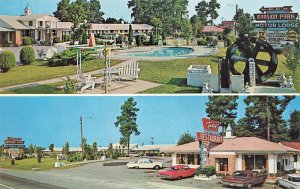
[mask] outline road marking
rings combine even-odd
[[[0,186],[1,186],[11,189],[15,189],[15,188],[2,184],[0,184]]]

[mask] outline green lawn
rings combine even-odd
[[[151,89],[141,92],[145,94],[154,93],[199,93],[199,88],[188,87],[186,86],[187,68],[191,65],[211,65],[212,73],[217,73],[218,65],[217,63],[218,57],[224,57],[226,48],[222,48],[218,54],[205,57],[201,57],[186,59],[179,59],[175,60],[152,62],[154,61],[140,61],[141,72],[140,73],[140,79],[154,82],[162,84],[161,86]],[[292,73],[284,67],[283,62],[287,59],[282,55],[278,55],[279,60],[279,64],[277,70],[275,74],[285,71],[288,76]],[[298,93],[300,91],[300,69],[294,78],[294,83]],[[237,63],[237,69],[241,71],[244,69],[244,64]],[[260,53],[258,56],[259,58],[264,59],[269,56],[265,53]],[[263,71],[265,69],[262,67]]]
[[[81,165],[73,165],[59,168],[55,168],[54,166],[56,161],[56,158],[45,157],[43,158],[41,163],[37,163],[37,159],[35,158],[31,158],[20,160],[16,160],[16,165],[11,165],[11,164],[10,160],[6,160],[3,158],[0,159],[0,168],[10,169],[21,170],[25,170],[29,171],[33,169],[33,168],[37,170],[44,170],[55,169],[68,168],[72,168],[80,166]]]
[[[46,63],[45,61],[36,61],[30,65],[22,66],[16,66],[6,73],[0,73],[0,87],[10,86],[27,83],[45,80],[55,78],[71,75],[75,75],[76,73],[76,65],[65,66],[53,67],[49,67]],[[98,58],[97,60],[93,60],[87,61],[83,63],[83,71],[86,72],[104,68],[104,60],[99,61]],[[111,64],[114,65],[119,63],[122,61],[116,60],[112,60]]]
[[[226,49],[222,48],[218,54],[205,57],[199,57],[186,59],[182,59],[163,61],[155,61],[145,60],[139,61],[141,70],[139,79],[162,84],[163,85],[141,92],[144,94],[161,94],[184,93],[198,93],[202,90],[198,88],[190,87],[186,86],[187,69],[191,64],[198,65],[211,65],[212,71],[213,73],[217,73],[218,65],[217,63],[218,57],[224,57]],[[69,75],[76,73],[76,66],[52,67],[45,66],[43,62],[36,62],[32,65],[26,66],[19,66],[14,68],[7,73],[0,73],[0,87],[41,80],[59,77]],[[23,88],[9,90],[1,93],[3,94],[59,94],[64,93],[62,89],[58,88],[58,86],[64,85],[65,81],[46,85],[31,86]],[[95,61],[89,61],[83,64],[83,68],[84,72],[99,69],[104,67],[104,63],[99,63]],[[292,73],[286,69],[283,63],[286,60],[284,55],[278,55],[279,60],[279,64],[275,75],[284,70],[288,76]],[[295,87],[297,89],[297,93],[300,93],[300,69],[293,78]],[[260,53],[258,58],[265,59],[269,56],[265,53]],[[244,63],[238,63],[237,66],[240,71],[244,69]],[[111,62],[114,65],[121,62],[116,60]],[[263,66],[261,70],[264,70]]]

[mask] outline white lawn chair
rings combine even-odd
[[[138,75],[139,71],[140,71],[138,62],[134,61],[126,61],[128,62],[123,62],[121,67],[119,69],[119,80],[124,79],[129,79],[136,80],[138,79]]]
[[[95,83],[96,77],[92,77],[91,75],[83,75],[82,71],[79,71],[78,79],[79,81],[79,88],[81,92],[82,92],[87,89],[91,87],[92,87],[92,89],[93,91],[95,87]]]

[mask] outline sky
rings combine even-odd
[[[120,115],[120,107],[126,101],[129,96],[62,96],[5,96],[0,98],[0,145],[8,136],[15,137],[20,137],[24,139],[27,147],[30,143],[47,148],[53,142],[57,147],[62,146],[67,140],[72,147],[79,146],[80,140],[80,115],[83,115],[83,135],[87,138],[89,145],[96,141],[99,146],[106,146],[110,143],[118,143],[120,138],[119,130],[114,125],[116,117]],[[142,133],[138,136],[132,136],[132,143],[145,144],[150,144],[150,137],[154,137],[155,144],[175,144],[181,135],[187,131],[194,135],[198,131],[202,131],[202,126],[201,119],[207,117],[205,110],[205,104],[208,100],[208,96],[133,96],[139,109],[137,121],[139,130]],[[291,112],[295,109],[300,110],[300,95],[292,101],[284,113],[283,118],[288,119]],[[244,95],[239,100],[238,118],[244,116],[245,112]]]
[[[259,9],[263,6],[267,7],[286,6],[293,6],[293,12],[300,12],[300,0],[217,0],[221,5],[221,9],[218,10],[220,16],[216,21],[216,23],[220,23],[222,20],[232,20],[233,16],[235,13],[235,5],[238,4],[240,8],[243,8],[245,12],[248,12],[252,14],[259,13]],[[28,4],[33,10],[34,14],[44,13],[48,13],[52,14],[56,10],[57,4],[60,0],[0,0],[0,15],[20,15],[23,11],[24,7]],[[128,0],[100,0],[102,6],[102,10],[105,14],[104,16],[105,18],[109,17],[122,18],[127,21],[131,21],[131,10],[127,8],[127,4]],[[202,0],[189,0],[189,7],[188,5],[189,16],[195,15],[195,6]]]

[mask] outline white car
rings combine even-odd
[[[277,185],[283,187],[283,188],[294,189],[300,189],[300,175],[298,174],[288,174],[281,178],[282,177],[278,177],[277,180]]]
[[[148,159],[140,159],[135,162],[131,162],[127,163],[127,167],[130,168],[134,168],[151,169],[158,169],[156,170],[163,168],[164,166],[162,162],[153,162],[152,160]]]

